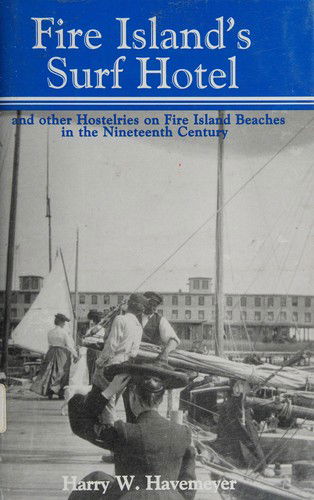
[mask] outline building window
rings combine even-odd
[[[255,297],[254,299],[254,303],[255,307],[261,307],[261,297]]]
[[[29,277],[22,277],[21,280],[22,290],[26,290],[30,288],[30,281]]]
[[[305,315],[305,322],[310,323],[311,321],[311,313],[306,312]]]
[[[274,297],[268,297],[267,300],[267,307],[273,307],[274,305]]]
[[[185,295],[185,305],[186,305],[190,306],[191,304],[191,296],[187,295],[186,297]]]
[[[296,296],[292,296],[292,306],[297,307],[298,305],[298,297]]]
[[[233,303],[233,300],[231,296],[227,296],[226,299],[226,304],[228,307],[232,307]]]
[[[117,298],[118,304],[121,304],[124,300],[124,295],[118,295],[118,300]]]
[[[98,301],[98,299],[97,295],[92,295],[91,298],[91,303],[94,305],[96,305]]]
[[[247,298],[246,296],[242,296],[240,300],[241,307],[246,307],[247,305]]]
[[[25,293],[24,296],[24,303],[29,304],[31,303],[31,294],[29,293]]]
[[[209,340],[211,336],[210,334],[211,334],[210,326],[208,325],[204,325],[203,332],[203,339],[205,340]]]
[[[157,312],[160,316],[163,316],[163,309],[158,309]]]
[[[178,297],[177,295],[173,295],[172,298],[172,305],[178,305]]]
[[[280,314],[280,320],[285,321],[287,320],[287,315],[286,311],[281,311]]]
[[[85,295],[79,295],[79,303],[81,304],[85,304]]]
[[[282,307],[286,307],[286,301],[287,303],[286,298],[285,296],[281,296],[280,301],[281,308]]]
[[[208,284],[208,280],[202,280],[202,289],[207,289],[209,288]]]
[[[4,303],[4,293],[0,293],[0,303]]]
[[[292,317],[293,322],[298,322],[298,314],[297,312],[293,312]]]
[[[181,334],[181,337],[185,340],[189,340],[191,336],[191,330],[189,326],[187,325],[185,325],[185,329],[184,327]]]
[[[13,293],[11,297],[11,303],[12,303],[16,304],[17,302],[17,294],[15,293]]]
[[[12,308],[11,311],[11,316],[15,318],[17,317],[17,309],[16,308]]]
[[[178,310],[172,310],[172,319],[178,319]]]
[[[268,321],[274,321],[274,312],[272,311],[268,311]]]
[[[305,307],[311,307],[311,297],[305,297]]]
[[[241,317],[242,321],[246,321],[247,317],[247,315],[246,311],[241,311]]]
[[[185,319],[190,320],[191,318],[191,310],[185,310]]]
[[[232,310],[228,310],[227,312],[226,310],[226,319],[228,320],[232,320]]]
[[[257,321],[261,321],[261,312],[257,311],[255,311],[254,314],[254,320]]]
[[[31,280],[31,287],[33,290],[37,290],[39,288],[38,279],[39,278],[33,277]]]
[[[212,305],[215,305],[215,297],[213,294],[212,299]]]
[[[198,299],[198,305],[200,306],[204,306],[205,302],[205,300],[204,296],[199,296]]]
[[[198,319],[200,320],[204,320],[205,317],[204,310],[199,310],[198,313]]]
[[[103,299],[104,303],[104,304],[109,305],[110,303],[110,296],[108,295],[104,295]]]
[[[195,289],[199,289],[200,287],[200,280],[198,279],[194,279],[193,282],[193,288]]]

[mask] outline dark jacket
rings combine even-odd
[[[265,465],[265,458],[259,440],[258,434],[251,414],[251,410],[245,408],[245,425],[242,424],[242,410],[241,399],[231,395],[231,398],[222,405],[219,411],[219,415],[217,429],[217,439],[215,448],[229,461],[239,467],[260,465],[262,470]],[[249,458],[243,452],[243,446],[254,456]]]
[[[195,480],[195,472],[194,449],[191,445],[191,434],[189,429],[185,426],[173,423],[164,418],[156,411],[152,410],[140,414],[136,423],[125,423],[121,421],[116,421],[114,426],[106,427],[99,425],[98,416],[108,402],[100,393],[92,392],[86,397],[77,394],[69,401],[69,416],[71,428],[75,434],[100,447],[114,451],[115,475],[135,476],[134,486],[139,486],[140,490],[145,490],[147,485],[147,476],[161,476],[160,480]],[[195,496],[195,490],[183,490],[179,493],[189,500]]]
[[[160,325],[161,317],[157,312],[156,312],[151,315],[143,329],[142,342],[150,343],[153,344],[158,345],[162,345],[163,343],[160,336],[159,325]]]

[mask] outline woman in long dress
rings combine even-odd
[[[71,321],[64,315],[58,312],[55,316],[54,324],[56,326],[48,332],[48,340],[49,348],[42,365],[39,374],[33,383],[30,389],[40,395],[47,396],[50,400],[55,393],[60,399],[64,399],[64,388],[69,384],[69,375],[71,363],[71,355],[77,360],[77,352],[76,352],[73,339],[64,327],[66,322]]]

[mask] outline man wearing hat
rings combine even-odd
[[[96,367],[93,379],[93,391],[99,392],[107,387],[109,383],[108,379],[103,374],[103,368],[111,365],[124,363],[131,358],[135,358],[138,353],[141,341],[143,330],[138,318],[144,311],[147,304],[147,300],[141,293],[134,293],[130,295],[127,305],[127,309],[125,314],[117,315],[113,321],[108,337],[105,342],[104,347],[96,362]],[[115,397],[110,399],[103,413],[103,419],[104,423],[114,424],[115,416]]]
[[[214,445],[215,449],[225,458],[237,467],[241,467],[256,466],[256,470],[262,472],[265,468],[266,464],[265,457],[260,442],[256,428],[253,421],[251,410],[245,407],[245,399],[246,395],[250,390],[250,386],[246,381],[238,380],[231,380],[231,389],[229,397],[225,403],[220,407],[217,428],[217,439]],[[248,460],[248,454],[243,452],[244,447],[250,452],[251,456]]]
[[[163,298],[155,292],[148,291],[143,294],[148,299],[148,303],[142,316],[142,320],[143,332],[142,341],[161,346],[163,347],[162,351],[157,360],[167,361],[169,353],[179,345],[180,341],[174,330],[166,318],[157,313],[157,307],[163,302]]]
[[[77,353],[75,349],[74,342],[72,337],[65,327],[66,322],[71,320],[61,313],[56,313],[54,321],[55,327],[48,332],[48,342],[49,348],[39,374],[29,389],[38,394],[46,396],[51,400],[55,393],[60,399],[64,399],[64,387],[68,385],[69,381],[69,374],[71,362],[71,355],[77,360]]]
[[[159,365],[126,363],[119,366],[115,365],[105,369],[105,375],[109,377],[115,376],[107,388],[99,394],[90,393],[85,400],[82,395],[76,395],[69,401],[69,416],[71,428],[76,435],[98,446],[114,452],[115,470],[115,479],[102,472],[94,472],[83,479],[80,483],[84,484],[91,480],[94,485],[98,481],[109,481],[110,485],[106,492],[106,499],[115,500],[124,497],[142,499],[150,498],[175,500],[185,498],[190,500],[194,498],[195,489],[178,484],[176,488],[171,481],[195,481],[195,472],[194,449],[191,445],[191,433],[188,427],[167,420],[158,413],[158,408],[162,400],[165,389],[183,387],[188,383],[187,375]],[[136,417],[136,423],[115,422],[114,426],[104,426],[99,423],[99,416],[113,395],[120,392],[129,383],[129,404]],[[103,491],[77,491],[71,493],[69,500],[95,500],[103,498]],[[122,487],[119,477],[131,479],[130,491]],[[169,484],[169,489],[161,490],[160,484]]]

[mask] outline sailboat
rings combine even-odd
[[[69,327],[71,332],[74,319],[74,315],[73,310],[65,267],[61,251],[59,251],[50,272],[44,281],[43,287],[27,312],[12,333],[12,338],[14,345],[42,354],[45,354],[48,350],[47,332],[53,327],[54,314],[61,313],[70,319]]]
[[[226,378],[225,386],[229,378],[249,381],[255,389],[265,386],[282,390],[303,390],[313,387],[314,380],[310,372],[299,370],[289,365],[294,363],[287,363],[279,367],[273,365],[263,364],[257,366],[228,360],[223,357],[224,329],[223,303],[224,299],[223,284],[223,210],[224,206],[223,195],[223,141],[219,140],[218,152],[217,201],[216,222],[216,282],[215,305],[215,356],[186,352],[179,349],[169,355],[169,362],[174,368],[183,369]],[[311,498],[313,493],[307,493],[278,478],[269,480],[262,477],[254,470],[242,471],[229,464],[220,456],[213,456],[213,450],[208,442],[208,434],[204,433],[203,439],[200,447],[205,453],[201,455],[201,460],[207,467],[212,478],[236,480],[239,486],[235,495],[242,499],[255,497],[267,500],[271,498]],[[300,460],[314,460],[314,437],[312,432],[299,433],[297,429],[289,429],[276,435],[260,433],[260,439],[266,458],[271,457],[282,463]],[[265,400],[254,397],[247,399],[247,405],[253,407],[272,406],[272,410],[284,410],[286,404],[275,403],[271,400]],[[312,408],[290,405],[289,410],[291,416],[314,420],[314,412]],[[143,360],[152,361],[156,355],[156,347],[142,345],[139,357]],[[210,391],[215,390],[214,384],[204,384],[197,390]],[[197,439],[202,433],[202,428],[194,423]],[[223,112],[220,111],[221,127],[223,127]],[[217,386],[216,391],[221,391],[222,387]],[[293,361],[298,361],[298,355]],[[193,429],[193,423],[188,423]]]

